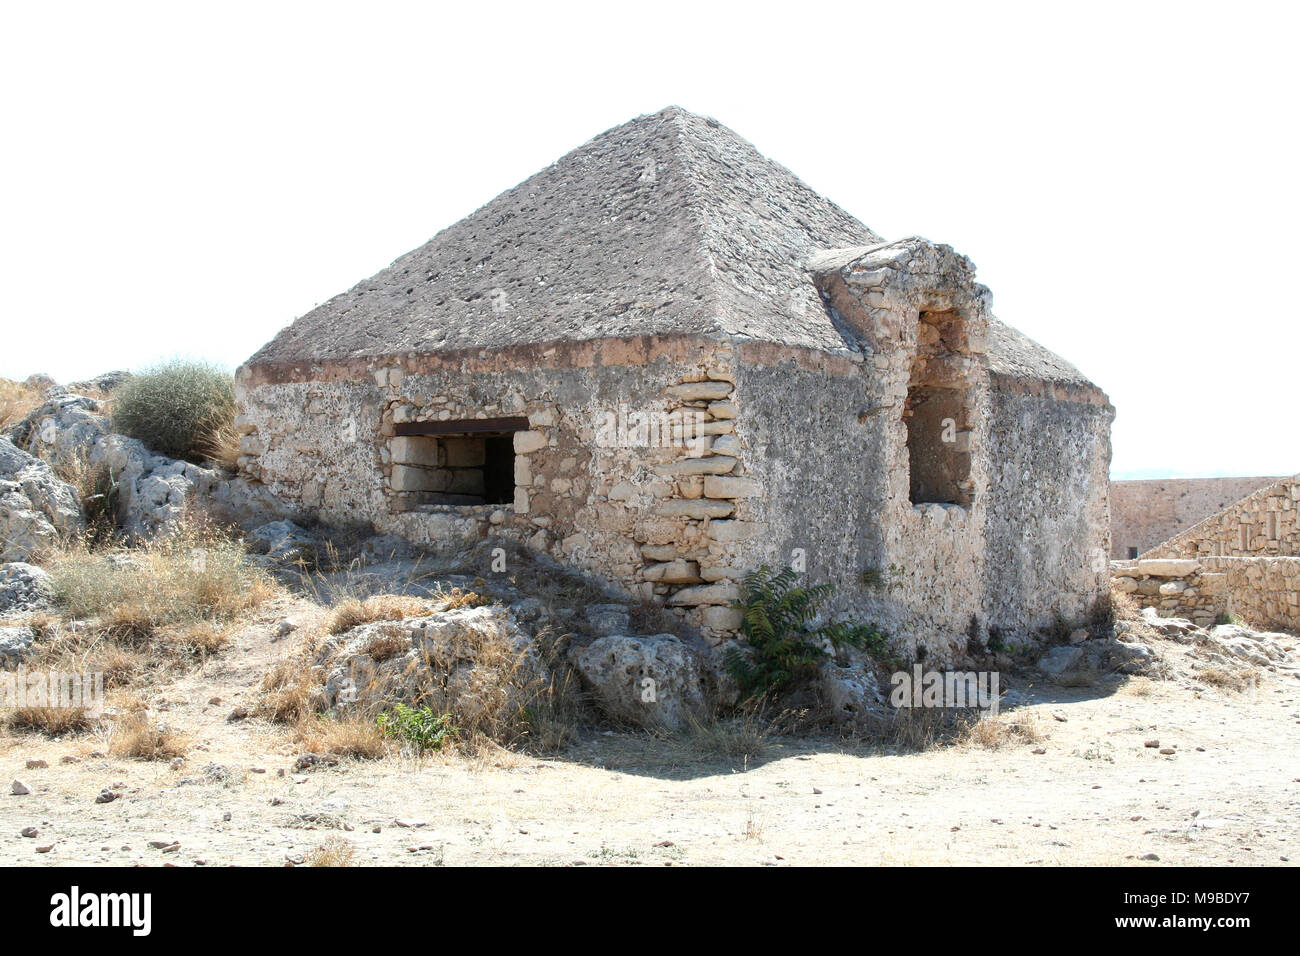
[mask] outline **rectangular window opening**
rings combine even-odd
[[[964,324],[961,316],[954,312],[921,312],[918,327],[917,353],[912,367],[904,414],[906,424],[910,499],[913,504],[935,503],[969,506],[971,499],[971,479],[970,368]]]
[[[394,511],[417,510],[424,506],[456,506],[501,505],[512,503],[515,495],[515,457],[513,439],[514,433],[528,428],[527,418],[492,419],[408,423],[396,424],[389,446],[391,465],[390,490],[394,498]]]

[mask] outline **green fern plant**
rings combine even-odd
[[[749,647],[730,649],[725,659],[727,670],[738,683],[742,701],[782,693],[812,675],[818,663],[828,656],[823,641],[836,648],[847,646],[862,648],[883,659],[889,654],[887,638],[873,625],[834,622],[814,628],[811,623],[834,590],[831,584],[796,587],[797,573],[788,568],[775,573],[766,565],[746,576],[742,586],[742,599],[733,606],[743,612],[742,636]]]

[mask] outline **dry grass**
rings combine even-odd
[[[1194,678],[1201,683],[1221,689],[1241,693],[1259,686],[1260,676],[1257,671],[1247,668],[1233,668],[1215,665],[1193,672]]]
[[[181,526],[175,532],[144,547],[116,555],[92,551],[78,544],[55,554],[46,566],[53,579],[57,599],[70,615],[79,619],[115,616],[117,624],[138,633],[164,625],[203,619],[230,620],[274,597],[279,591],[270,576],[247,560],[243,546],[215,528],[196,522]]]
[[[128,552],[99,552],[82,543],[67,546],[53,556],[46,566],[53,578],[56,597],[65,616],[79,623],[75,625],[47,616],[41,623],[43,638],[30,665],[56,670],[104,672],[105,687],[118,688],[147,681],[150,677],[185,668],[220,651],[245,614],[279,592],[269,575],[246,560],[240,545],[210,529],[189,529],[145,548]]]
[[[185,755],[190,745],[189,738],[165,725],[154,723],[146,712],[141,711],[132,713],[118,719],[110,730],[109,751],[115,756],[146,761],[167,760]]]
[[[309,659],[304,658],[283,660],[277,663],[262,680],[255,710],[259,716],[280,723],[299,723],[311,715],[313,698],[321,689],[323,676],[313,671]]]
[[[368,655],[375,663],[381,663],[405,653],[410,648],[410,643],[405,634],[388,631],[373,636],[362,649],[362,653]]]
[[[213,431],[199,441],[197,450],[207,461],[232,474],[238,471],[238,459],[242,453],[240,447],[240,436],[231,423],[224,423],[216,426]]]
[[[688,717],[688,740],[693,750],[705,756],[728,758],[752,758],[761,754],[772,729],[771,723],[761,719],[755,710],[734,717],[721,719],[711,718]]]
[[[348,705],[349,714],[372,721],[397,702],[447,715],[449,724],[456,729],[455,747],[468,754],[485,747],[521,748],[536,752],[553,752],[568,744],[585,717],[584,702],[576,677],[563,667],[554,675],[523,647],[514,647],[505,631],[488,622],[467,622],[415,654],[403,655],[412,647],[405,634],[378,635],[364,651],[379,651],[369,682],[359,673],[356,702]],[[264,679],[259,712],[276,719],[297,720],[310,710],[322,678],[304,661],[279,665]],[[339,656],[324,667],[348,666],[348,659]]]
[[[118,499],[118,488],[107,465],[103,463],[96,465],[90,463],[87,449],[72,456],[51,463],[51,467],[62,480],[73,486],[76,491],[86,519],[85,545],[91,548],[103,547],[111,542],[118,533],[116,514]]]
[[[463,592],[459,587],[453,587],[443,599],[442,610],[451,610],[466,607],[473,607],[484,606],[492,603],[491,599],[480,595],[473,591]]]
[[[1012,745],[1036,743],[1042,740],[1043,736],[1038,719],[1032,715],[1014,712],[994,715],[985,713],[967,724],[958,741],[970,747],[988,750],[997,750]]]
[[[23,383],[0,378],[0,429],[4,429],[18,422],[42,403],[41,390],[30,388]]]
[[[328,621],[327,630],[329,634],[340,634],[362,625],[379,621],[387,621],[428,614],[431,610],[429,602],[423,599],[407,595],[386,594],[360,599],[350,598],[338,603]]]
[[[349,842],[340,838],[332,838],[308,853],[305,858],[303,865],[313,867],[347,867],[352,866],[356,853],[355,847]]]
[[[13,730],[39,733],[52,738],[90,730],[94,724],[89,711],[82,707],[26,707],[15,709],[4,721],[6,726]]]
[[[316,754],[327,754],[356,759],[381,759],[389,754],[389,742],[375,720],[363,715],[349,715],[340,717],[314,716],[302,717],[295,729],[295,739],[306,752]]]

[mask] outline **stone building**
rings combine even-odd
[[[761,564],[805,567],[807,581],[836,584],[835,611],[882,624],[906,653],[951,661],[997,637],[1011,644],[1060,615],[1082,619],[1107,589],[1109,428],[1114,412],[1103,393],[1063,360],[992,317],[989,296],[966,257],[925,239],[884,240],[714,120],[671,108],[607,131],[283,330],[238,371],[244,469],[303,515],[326,521],[370,520],[377,529],[435,546],[487,536],[510,538],[597,574],[634,595],[664,603],[714,642],[737,626],[738,579]]]
[[[1110,489],[1111,529],[1111,557],[1118,560],[1133,559],[1207,518],[1217,514],[1255,491],[1279,481],[1281,476],[1268,477],[1227,477],[1112,481]]]

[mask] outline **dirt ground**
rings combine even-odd
[[[297,750],[284,728],[256,719],[227,722],[232,709],[253,703],[257,681],[295,639],[273,640],[267,621],[304,606],[281,600],[236,636],[232,647],[151,699],[154,714],[193,735],[195,742],[182,767],[112,758],[94,733],[56,741],[33,735],[0,735],[0,863],[7,865],[282,865],[303,862],[322,846],[341,851],[353,864],[494,865],[1134,864],[1291,864],[1300,838],[1300,684],[1291,673],[1265,671],[1259,687],[1241,693],[1198,685],[1189,679],[1118,678],[1095,689],[1013,682],[1043,739],[988,750],[965,744],[904,755],[843,740],[771,737],[752,759],[704,756],[689,741],[595,731],[560,756],[544,759],[504,752],[483,756],[395,757],[303,772],[293,769]],[[95,796],[118,785],[121,799],[97,805]],[[34,792],[10,796],[10,779],[23,779]],[[1169,642],[1159,649],[1174,663],[1182,648]],[[1167,756],[1144,744],[1154,739],[1177,752]],[[49,767],[27,769],[28,759],[44,759]]]

